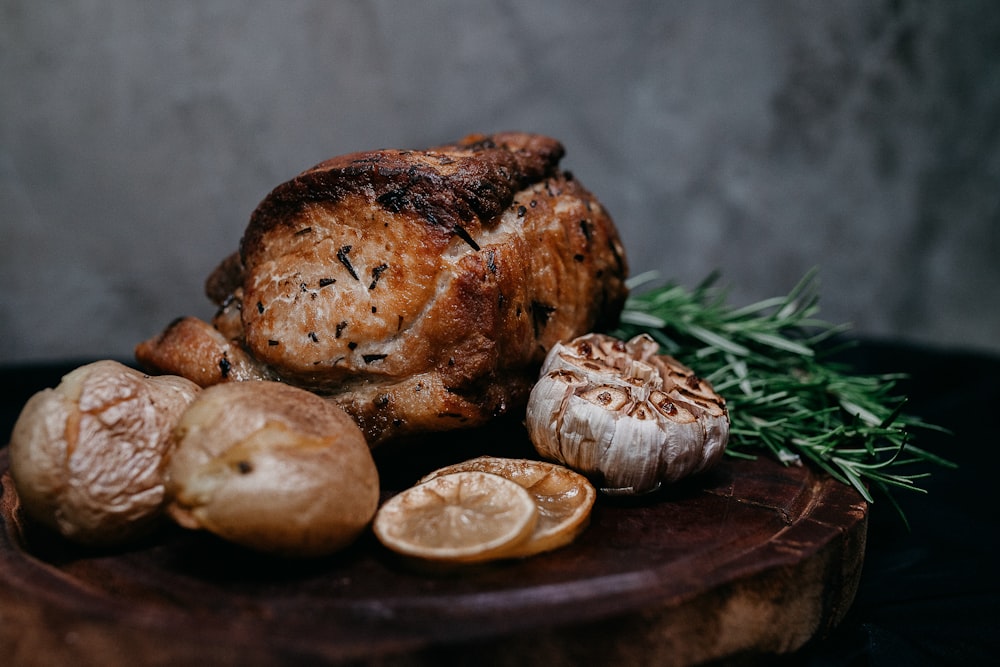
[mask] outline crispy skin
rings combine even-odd
[[[625,298],[626,259],[612,220],[593,196],[557,165],[564,151],[557,141],[537,135],[511,133],[470,137],[455,144],[422,151],[387,150],[346,155],[322,163],[274,189],[252,215],[238,252],[223,262],[206,284],[207,295],[221,307],[211,326],[188,317],[136,349],[137,359],[151,369],[186,376],[202,384],[231,380],[277,379],[332,397],[356,419],[371,444],[408,434],[480,425],[495,416],[523,408],[545,353],[554,343],[614,324]]]

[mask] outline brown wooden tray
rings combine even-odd
[[[727,459],[716,470],[641,501],[598,498],[589,528],[569,547],[521,561],[497,563],[451,573],[418,572],[397,561],[369,535],[340,555],[315,561],[287,562],[251,554],[202,534],[167,526],[143,544],[125,550],[98,552],[77,548],[23,518],[8,473],[7,450],[0,450],[0,654],[13,659],[4,664],[157,665],[226,663],[243,665],[310,664],[342,662],[536,664],[632,664],[689,665],[709,660],[788,653],[834,628],[852,602],[861,573],[869,507],[854,490],[804,467],[785,467],[765,457],[755,461]],[[377,452],[384,496],[403,488],[434,467],[480,454],[523,455],[527,444],[522,432],[508,427]]]

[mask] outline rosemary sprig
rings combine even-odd
[[[819,320],[816,270],[807,273],[787,296],[768,299],[739,309],[729,306],[726,292],[715,285],[720,275],[713,273],[691,291],[671,282],[637,294],[634,287],[655,280],[655,274],[641,274],[630,282],[633,292],[626,304],[618,330],[612,333],[624,339],[645,332],[658,340],[664,352],[695,368],[727,400],[731,422],[729,455],[751,459],[761,450],[786,464],[810,463],[856,489],[869,503],[874,500],[871,490],[876,490],[893,502],[890,491],[899,488],[923,492],[918,483],[928,472],[908,472],[914,464],[953,465],[949,462],[910,443],[912,428],[938,428],[903,412],[905,399],[893,393],[900,375],[861,376],[829,358],[839,350],[836,338],[850,328]]]

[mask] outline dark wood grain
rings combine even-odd
[[[203,535],[168,526],[128,550],[87,551],[46,532],[23,517],[7,471],[7,451],[0,449],[0,521],[0,654],[13,658],[4,664],[149,665],[212,663],[263,665],[377,661],[381,664],[465,663],[554,665],[629,661],[673,665],[787,653],[828,632],[843,617],[855,594],[863,561],[868,506],[854,491],[806,468],[782,466],[770,460],[727,460],[711,473],[640,501],[598,500],[589,527],[574,544],[550,554],[450,572],[420,572],[396,560],[369,535],[336,557],[304,562],[280,561],[246,552]],[[460,436],[459,441],[423,448],[411,446],[377,453],[385,496],[402,488],[436,465],[487,451],[500,454],[523,454],[522,435],[516,429]]]

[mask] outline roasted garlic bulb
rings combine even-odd
[[[549,352],[528,401],[526,424],[532,441],[540,456],[562,463],[594,479],[603,492],[612,495],[635,495],[654,491],[664,484],[704,471],[720,461],[729,436],[729,418],[725,403],[706,381],[672,357],[659,354],[659,345],[645,333],[626,342],[603,334],[587,334],[567,344],[556,344]]]

